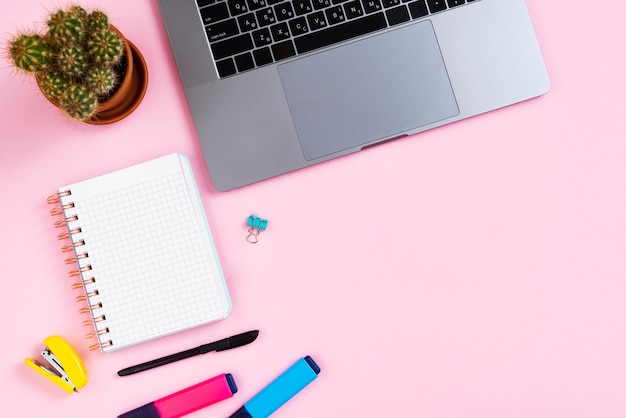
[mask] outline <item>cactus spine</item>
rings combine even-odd
[[[50,15],[47,21],[47,32],[43,34],[33,33],[20,34],[9,41],[7,50],[9,57],[17,68],[28,73],[34,74],[44,95],[71,117],[85,121],[93,118],[98,109],[100,103],[108,99],[118,86],[118,73],[123,70],[119,67],[124,54],[124,41],[110,25],[107,15],[100,11],[96,10],[89,13],[79,6],[73,6],[66,9],[58,9]]]

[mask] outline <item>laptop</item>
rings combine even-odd
[[[544,94],[549,90],[550,81],[524,0],[159,0],[160,9],[213,185],[219,191],[230,190],[509,105]]]

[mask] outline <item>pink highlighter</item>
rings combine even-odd
[[[228,374],[222,374],[147,404],[135,409],[119,415],[118,418],[175,418],[183,416],[202,408],[231,397],[238,391],[232,376],[229,372]]]

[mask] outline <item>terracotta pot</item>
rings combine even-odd
[[[115,93],[105,102],[100,105],[97,112],[92,119],[85,121],[85,123],[99,125],[114,123],[124,118],[133,112],[142,101],[147,89],[148,81],[148,75],[147,66],[144,58],[141,53],[133,43],[124,37],[122,33],[115,27],[111,26],[114,31],[116,31],[123,41],[125,50],[126,64],[124,75]],[[51,100],[44,95],[53,105],[58,106],[55,102]]]

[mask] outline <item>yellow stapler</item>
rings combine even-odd
[[[75,350],[66,340],[59,336],[51,336],[44,340],[45,346],[41,354],[44,360],[43,362],[32,358],[26,358],[25,361],[27,365],[69,393],[78,392],[78,390],[85,386],[87,382],[87,372],[83,362]]]

